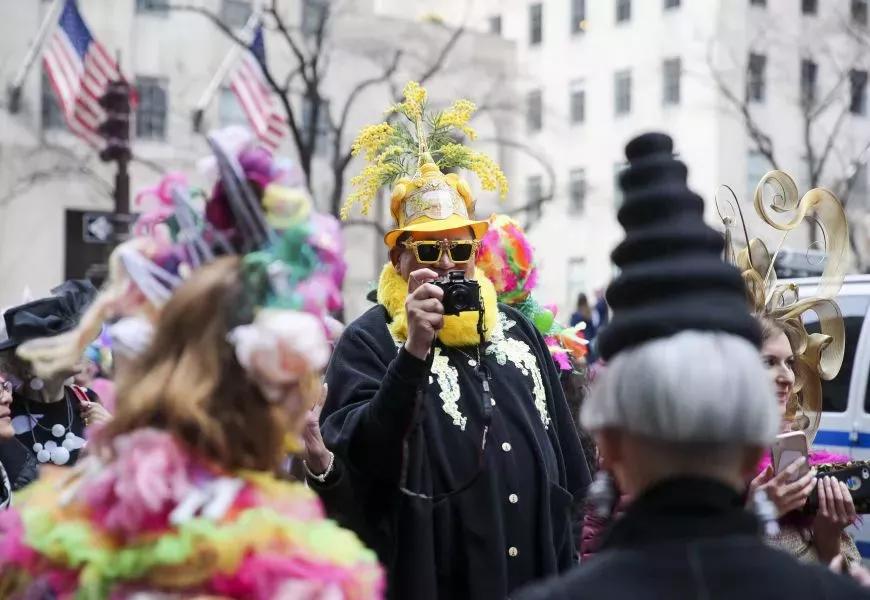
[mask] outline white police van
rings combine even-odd
[[[823,411],[820,428],[814,442],[814,448],[823,449],[845,455],[857,460],[870,460],[870,317],[870,275],[847,276],[837,299],[845,321],[845,358],[840,372],[834,380],[823,383]],[[862,522],[853,532],[859,549],[865,560],[870,559],[870,516],[865,515]],[[798,285],[801,298],[813,297],[818,282],[817,278],[788,280]],[[817,316],[810,311],[804,316],[809,331],[817,331]]]

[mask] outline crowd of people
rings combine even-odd
[[[198,190],[176,173],[136,198],[141,212],[131,238],[115,249],[101,290],[85,281],[66,281],[47,297],[5,310],[0,364],[0,598],[502,599],[507,598],[870,598],[870,581],[849,531],[861,509],[836,473],[850,458],[816,451],[785,466],[770,452],[780,433],[799,433],[811,442],[821,415],[820,380],[834,378],[843,359],[843,324],[834,298],[843,279],[845,219],[837,199],[822,190],[807,194],[821,224],[831,218],[828,260],[816,298],[798,299],[772,276],[772,258],[758,239],[739,251],[703,221],[703,200],[686,186],[687,171],[666,134],[644,134],[627,144],[620,220],[627,234],[612,255],[620,274],[593,304],[582,294],[566,325],[536,292],[538,262],[520,224],[506,215],[475,218],[473,189],[456,171],[474,170],[483,189],[507,193],[507,181],[492,159],[462,144],[474,106],[464,99],[439,112],[430,110],[426,90],[411,81],[389,120],[363,129],[353,147],[366,162],[343,213],[368,206],[385,185],[395,226],[384,237],[384,264],[367,312],[345,326],[336,321],[345,269],[340,224],[316,210],[298,174],[238,129],[211,133],[210,189]],[[800,316],[809,309],[824,316],[820,333],[808,333]],[[784,172],[768,178],[787,183]]]

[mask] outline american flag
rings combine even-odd
[[[117,65],[101,44],[94,39],[78,10],[75,0],[66,0],[57,28],[51,37],[43,55],[43,63],[70,130],[95,147],[103,146],[103,141],[97,130],[106,115],[98,100],[104,93],[109,82],[121,78]]]
[[[231,77],[230,86],[237,97],[255,133],[262,143],[274,152],[289,131],[286,119],[273,97],[271,89],[263,73],[261,64],[265,65],[265,50],[262,26],[257,26],[254,37]]]

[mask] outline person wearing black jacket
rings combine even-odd
[[[600,552],[567,575],[532,586],[511,597],[517,600],[596,598],[669,599],[673,598],[809,600],[867,598],[870,592],[843,576],[816,565],[806,565],[764,543],[762,527],[771,534],[776,527],[774,508],[761,491],[752,499],[762,520],[746,510],[745,489],[766,447],[771,444],[779,428],[779,413],[760,358],[761,333],[747,306],[740,274],[721,260],[723,237],[703,223],[703,201],[686,187],[686,167],[674,158],[671,139],[663,134],[646,134],[630,142],[625,150],[631,166],[620,177],[626,200],[618,215],[627,235],[612,255],[622,272],[607,291],[614,318],[599,338],[601,352],[608,365],[583,406],[581,420],[597,439],[604,473],[612,473],[622,490],[635,498],[604,539]],[[615,496],[603,474],[589,496],[603,510],[613,506]]]
[[[406,161],[417,166],[416,177],[401,179],[394,186],[392,212],[398,226],[385,236],[390,258],[379,279],[377,305],[348,326],[338,343],[327,371],[328,394],[321,420],[323,437],[350,479],[359,522],[353,527],[376,552],[388,571],[389,598],[424,600],[467,598],[501,600],[525,583],[569,569],[576,561],[571,506],[584,492],[590,476],[548,347],[534,325],[514,309],[497,303],[494,285],[474,268],[474,254],[488,223],[468,216],[473,204],[469,186],[454,174],[444,176],[421,140],[421,150]],[[420,133],[428,122],[406,106],[414,100],[408,96],[401,108],[417,119]],[[460,282],[446,289],[433,283],[449,274]],[[464,304],[464,310],[450,316],[448,296]]]

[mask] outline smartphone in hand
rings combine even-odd
[[[772,449],[772,456],[775,473],[778,474],[785,470],[790,465],[802,457],[808,459],[808,442],[804,432],[799,431],[797,432],[790,432],[778,435]],[[807,460],[804,464],[788,481],[793,482],[807,474],[810,470],[809,460]]]

